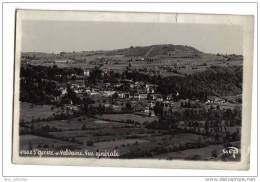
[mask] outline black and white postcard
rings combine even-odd
[[[249,168],[250,160],[250,135],[253,49],[253,16],[153,13],[61,11],[16,10],[15,79],[13,121],[13,163],[20,164],[103,166],[165,168],[227,169],[234,170],[245,170]]]

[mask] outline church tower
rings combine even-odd
[[[86,88],[88,85],[88,79],[90,75],[90,70],[89,69],[85,69],[84,72],[84,83]]]

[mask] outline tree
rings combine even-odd
[[[154,109],[155,115],[160,116],[162,116],[163,112],[163,104],[159,102],[156,102]]]
[[[81,128],[81,130],[86,130],[87,128],[85,124],[83,124]]]
[[[211,156],[215,158],[217,157],[217,150],[215,149],[211,151]]]
[[[95,66],[94,69],[93,69],[90,71],[89,82],[95,84],[96,84],[97,80],[101,79],[102,75],[102,71],[99,67]]]
[[[69,88],[71,87],[67,86],[67,93],[68,91],[67,96],[70,101],[72,101],[73,104],[80,104],[81,102],[80,98],[77,96],[75,92],[71,89]]]
[[[129,102],[127,102],[126,105],[126,110],[129,111],[132,109],[131,103]]]
[[[112,105],[114,102],[114,100],[118,98],[118,93],[116,92],[112,95],[111,100],[112,98]]]

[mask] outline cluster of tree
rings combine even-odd
[[[242,93],[242,69],[238,68],[228,69],[216,67],[213,71],[213,69],[183,77],[178,77],[174,76],[170,77],[165,77],[160,79],[159,86],[158,88],[160,93],[164,95],[171,94],[178,92],[180,92],[179,98],[183,98],[184,99],[189,98],[191,99],[196,98],[202,100],[206,100],[207,96],[212,95],[236,95]]]
[[[83,70],[80,68],[59,68],[57,65],[49,66],[33,65],[27,64],[21,66],[20,75],[20,77],[31,78],[40,79],[44,79],[57,81],[62,82],[67,82],[70,75],[75,74],[79,75],[83,75]]]
[[[36,125],[32,123],[30,124],[27,123],[26,126],[24,123],[22,127],[20,127],[20,129],[21,133],[19,134],[34,134],[36,135],[49,137],[50,136],[49,132],[54,132],[61,131],[61,130],[53,126],[46,125],[38,127],[36,127]],[[25,127],[26,129],[26,130],[24,129]]]
[[[105,107],[105,105],[100,103],[101,104],[93,104],[95,103],[92,99],[88,98],[84,98],[82,102],[82,109],[85,114],[88,114],[93,116],[97,114],[106,114],[123,113],[132,113],[133,111],[133,110],[132,106],[130,102],[127,102],[124,107],[123,106],[120,110],[116,110],[111,107]]]
[[[147,128],[160,129],[173,129],[177,127],[178,126],[178,122],[176,121],[184,121],[186,124],[186,126],[195,128],[198,127],[212,128],[221,128],[221,121],[224,120],[226,124],[222,127],[228,127],[236,125],[241,126],[241,109],[237,108],[233,109],[234,110],[228,109],[223,110],[215,109],[208,109],[210,110],[202,109],[186,109],[178,111],[176,111],[169,115],[164,115],[163,109],[158,105],[156,106],[155,107],[155,114],[159,116],[160,117],[159,121],[154,121],[150,123],[145,124]],[[202,126],[197,122],[195,122],[200,120],[203,120],[207,122]]]
[[[43,79],[36,78],[30,77],[24,77],[20,79],[20,101],[25,102],[35,103],[38,104],[51,104],[53,103],[56,96],[60,95],[60,90],[59,92],[57,84],[55,81]]]
[[[99,67],[95,66],[94,69],[93,68],[90,72],[90,74],[88,78],[88,82],[91,84],[96,84],[98,80],[102,79],[102,71]]]
[[[226,120],[227,121],[234,121],[234,124],[239,125],[241,125],[241,115],[242,113],[240,108],[234,108],[233,110],[229,109],[222,110],[216,109],[208,109],[210,110],[202,109],[186,109],[179,111],[175,111],[173,114],[173,115],[176,120],[183,121],[203,120],[214,121]]]
[[[60,91],[58,86],[60,82],[66,82],[68,78],[68,75],[75,74],[82,74],[82,70],[78,68],[58,68],[56,65],[48,67],[44,66],[22,65],[20,75],[21,76],[20,83],[20,101],[33,103],[40,104],[55,104],[55,98],[60,95]],[[71,100],[76,103],[79,103],[79,100],[76,95],[71,89],[67,89],[68,93],[66,97],[61,101],[64,103],[69,103]]]
[[[160,118],[159,120],[156,120],[152,122],[146,124],[146,128],[153,129],[163,129],[168,130],[177,128],[177,124],[178,124],[176,119],[172,117],[162,117],[164,118]]]
[[[181,107],[186,108],[199,108],[200,106],[200,104],[196,102],[192,102],[189,100],[186,102],[181,102]]]
[[[73,103],[71,104],[75,104],[77,105],[82,103],[81,99],[80,99],[74,91],[68,86],[67,87],[67,94],[64,95],[61,99],[59,105],[69,104]]]

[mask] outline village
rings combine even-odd
[[[156,116],[155,110],[156,105],[162,106],[164,113],[173,113],[176,109],[181,107],[185,108],[198,108],[206,106],[209,108],[209,106],[213,107],[222,106],[234,103],[238,103],[238,101],[233,99],[227,99],[215,96],[208,96],[206,100],[202,101],[198,99],[190,99],[188,98],[184,99],[179,97],[181,93],[177,91],[174,94],[164,95],[158,92],[158,84],[149,83],[145,83],[141,81],[134,81],[130,79],[119,79],[112,83],[104,82],[106,73],[101,73],[101,78],[98,83],[93,84],[89,83],[89,80],[91,72],[89,69],[84,70],[84,75],[76,75],[74,74],[70,75],[70,78],[75,78],[59,87],[60,95],[54,98],[56,103],[68,94],[68,89],[75,93],[76,95],[82,102],[91,99],[91,101],[88,105],[92,108],[101,108],[104,110],[98,112],[107,113],[133,113],[145,115],[151,117]],[[70,103],[65,105],[68,110],[80,110],[80,104],[74,103],[70,99]]]

